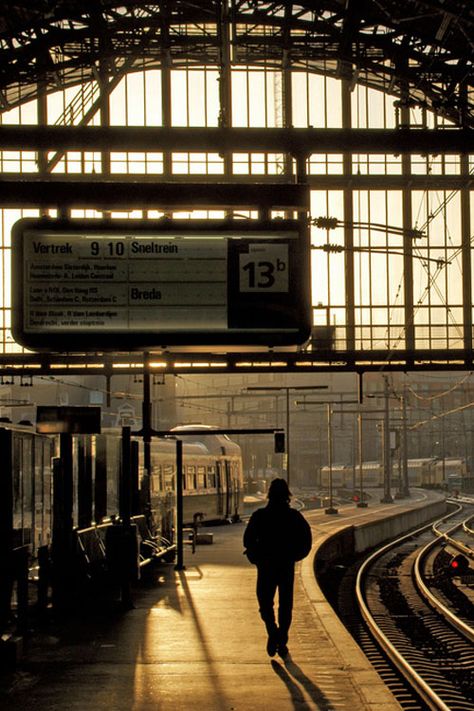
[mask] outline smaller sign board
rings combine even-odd
[[[63,406],[37,406],[36,421],[36,432],[43,434],[97,434],[101,432],[101,407]]]

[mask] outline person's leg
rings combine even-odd
[[[279,600],[278,616],[279,632],[279,645],[282,649],[286,647],[288,640],[288,634],[292,619],[293,598],[294,578],[294,563],[280,569],[278,580]]]
[[[273,570],[266,566],[258,566],[257,581],[257,587],[256,591],[260,615],[265,624],[268,636],[267,651],[271,657],[276,653],[279,638],[278,629],[275,619],[274,606],[274,601],[277,585],[277,578]]]

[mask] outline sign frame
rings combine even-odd
[[[101,430],[101,408],[94,406],[60,406],[38,405],[36,419],[36,432],[43,434],[100,434]]]
[[[16,343],[36,351],[75,352],[140,351],[173,347],[220,346],[294,346],[304,343],[311,334],[310,261],[309,229],[305,217],[297,220],[276,219],[268,220],[181,220],[165,218],[157,220],[21,218],[12,228],[12,333]],[[88,275],[83,271],[88,267],[87,258],[81,257],[82,265],[77,282],[69,282],[62,251],[70,251],[69,262],[75,262],[74,250],[84,249],[85,240],[112,240],[106,244],[125,243],[127,252],[114,262],[115,255],[102,262],[112,264],[112,281],[122,267],[129,274],[132,268],[151,271],[155,263],[150,256],[148,267],[143,257],[140,265],[131,258],[131,241],[159,245],[161,240],[183,240],[188,249],[200,250],[204,244],[209,255],[211,239],[224,257],[219,266],[220,282],[225,304],[216,311],[223,322],[214,328],[195,327],[112,327],[106,322],[94,328],[86,321],[91,312],[83,305],[83,321],[68,321],[55,300],[55,292],[73,292]],[[143,302],[134,310],[148,320],[164,312],[167,307]],[[208,308],[212,318],[214,305],[178,304],[182,314],[187,308],[202,317],[200,309]],[[121,276],[114,283],[93,282],[104,295],[118,289]],[[134,291],[148,298],[162,298],[157,280],[157,289],[149,288],[148,295],[137,287]],[[175,284],[175,292],[188,291],[188,302],[191,286],[184,280]],[[100,311],[102,318],[113,320],[121,310]],[[127,307],[130,312],[130,276],[126,277]],[[207,269],[207,257],[194,259]],[[165,268],[171,268],[171,261],[160,255]],[[212,297],[216,285],[209,281],[207,285]],[[52,279],[47,282],[47,265]],[[93,289],[85,285],[83,291],[88,292]],[[36,301],[40,302],[39,308],[31,305]],[[169,306],[167,314],[174,314]]]

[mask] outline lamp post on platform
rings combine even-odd
[[[328,489],[329,497],[329,506],[325,510],[326,514],[338,514],[338,509],[334,507],[333,498],[333,481],[332,458],[332,414],[337,410],[333,410],[331,406],[338,403],[341,404],[359,404],[359,399],[353,400],[338,401],[334,400],[304,401],[296,401],[296,405],[305,405],[309,404],[326,405],[327,419],[327,439],[328,455],[329,477],[329,485]]]
[[[388,381],[387,377],[384,377],[384,391],[367,394],[368,398],[384,398],[383,441],[384,463],[384,495],[380,502],[385,503],[393,503],[393,498],[391,494],[391,465],[389,420],[389,397],[395,398],[401,402],[402,416],[402,472],[399,472],[401,482],[400,489],[400,494],[404,497],[409,496],[408,476],[407,465],[407,425],[406,394],[400,395],[394,393],[390,395]]]

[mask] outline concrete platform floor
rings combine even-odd
[[[308,558],[296,576],[294,617],[289,640],[290,656],[285,660],[267,657],[265,629],[259,617],[255,595],[256,570],[243,555],[242,538],[244,523],[213,528],[214,544],[198,546],[195,556],[187,547],[185,558],[186,570],[177,572],[171,564],[157,568],[155,580],[135,591],[135,608],[123,614],[112,606],[99,614],[79,615],[65,626],[51,627],[30,639],[26,660],[14,671],[0,674],[0,708],[4,711],[85,711],[89,709],[115,711],[185,711],[193,709],[208,711],[282,711],[319,709],[326,711],[393,711],[400,708],[361,653],[352,651],[345,638],[338,640],[339,628],[334,625],[334,640],[330,631],[332,620],[322,622],[318,612],[317,594],[311,588],[312,569]]]

